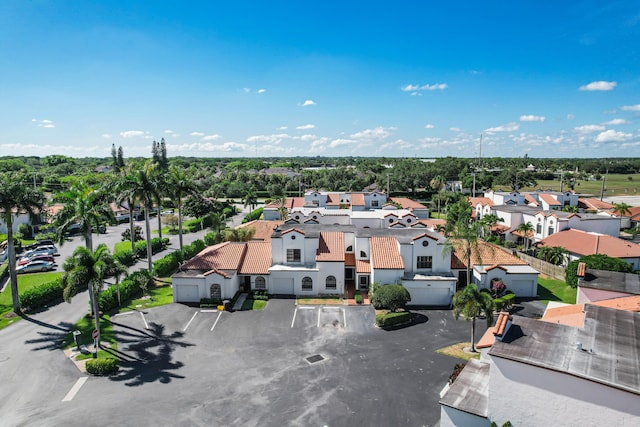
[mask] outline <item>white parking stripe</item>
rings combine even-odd
[[[346,311],[343,307],[342,311],[343,313],[343,321],[344,327],[346,330]]]
[[[297,309],[298,311],[297,307],[294,311],[294,312],[291,324],[291,328],[295,327],[294,326],[295,321],[297,313]]]
[[[87,381],[88,377],[80,377],[65,396],[62,400],[62,402],[67,402],[72,400],[86,381]]]
[[[220,311],[216,319],[216,320],[212,326],[210,331],[213,331],[218,322],[218,321],[220,318],[223,312],[221,311]]]
[[[183,329],[183,332],[185,332],[192,322],[198,313],[199,312],[195,312],[190,320]]]
[[[318,329],[320,326],[320,318],[322,310],[321,308],[319,311],[318,309],[318,314],[317,325]]]
[[[143,312],[140,312],[142,318],[145,325],[145,329],[149,329],[149,327],[145,317],[144,316]]]

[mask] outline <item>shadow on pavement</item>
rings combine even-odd
[[[183,366],[182,362],[173,360],[172,354],[177,347],[188,347],[194,345],[182,341],[184,333],[177,331],[169,335],[164,335],[165,326],[151,323],[148,330],[142,330],[118,323],[112,322],[118,329],[114,328],[114,334],[121,350],[109,350],[120,359],[120,369],[116,374],[109,377],[112,381],[124,382],[126,386],[138,386],[153,382],[168,383],[175,379],[182,379],[185,377],[174,372]]]
[[[62,322],[57,325],[48,324],[29,317],[25,315],[20,316],[25,320],[47,328],[52,329],[52,331],[37,331],[38,336],[40,337],[31,339],[25,340],[25,344],[37,344],[39,345],[31,350],[61,350],[66,335],[72,331],[74,327],[73,323]]]

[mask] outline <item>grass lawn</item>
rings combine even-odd
[[[331,297],[316,297],[312,298],[299,298],[295,301],[297,305],[343,305],[346,303],[341,298]]]
[[[124,301],[124,305],[120,308],[119,312],[124,312],[155,307],[172,303],[173,299],[171,282],[171,278],[161,278],[160,281],[156,281],[157,286],[149,289],[148,295],[128,302]]]
[[[18,285],[19,293],[23,292],[33,287],[55,280],[63,274],[62,272],[48,272],[46,273],[33,273],[21,275],[18,275]],[[18,316],[11,315],[13,312],[11,291],[9,282],[7,280],[7,284],[3,292],[0,293],[0,329],[5,327],[16,321],[22,319]]]
[[[80,343],[87,346],[92,345],[93,341],[92,336],[92,332],[95,328],[95,323],[94,319],[83,316],[79,321],[75,323],[73,330],[78,330],[81,332]],[[111,349],[117,349],[117,343],[113,331],[109,315],[103,315],[100,320],[101,340],[102,344],[109,343]],[[70,333],[65,336],[62,347],[65,349],[75,347],[75,343],[72,334]],[[112,354],[104,350],[98,350],[98,358],[114,357]],[[76,360],[88,359],[92,358],[92,353],[77,355]]]
[[[464,348],[471,348],[471,342],[462,342],[446,347],[435,350],[438,353],[465,360],[468,360],[473,358],[478,359],[480,358],[480,353],[471,353],[464,350]]]
[[[124,250],[131,250],[131,242],[129,241],[125,241],[123,242],[119,242],[114,245],[113,253]]]
[[[177,235],[178,233],[178,228],[163,227],[162,229],[162,233],[163,237],[165,237],[171,235]],[[152,234],[157,235],[159,234],[157,228],[152,230]],[[185,230],[183,230],[184,234]]]
[[[570,304],[576,304],[577,289],[569,286],[563,281],[552,279],[546,276],[540,275],[538,279],[538,295],[541,300],[546,303],[550,301],[558,301]]]
[[[640,174],[608,174],[606,182],[606,196],[638,195],[640,191]],[[592,181],[580,180],[575,187],[575,191],[579,193],[590,194],[599,196],[602,189],[602,180]],[[549,188],[555,191],[560,191],[560,181],[559,178],[556,180],[538,180],[538,184],[535,188],[531,187],[522,188],[522,191],[533,191],[538,188],[547,189]],[[564,190],[570,190],[565,182]]]
[[[267,301],[263,300],[256,300],[249,299],[245,300],[241,308],[242,311],[255,310],[262,310],[266,307]]]

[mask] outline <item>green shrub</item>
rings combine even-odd
[[[376,310],[377,309],[382,309],[382,307],[377,297],[377,292],[380,287],[381,287],[380,283],[376,282],[375,282],[370,285],[368,293],[369,293],[369,299]]]
[[[55,242],[57,239],[57,234],[53,232],[41,232],[36,234],[34,238],[36,241],[43,240],[51,240]]]
[[[139,282],[139,276],[143,276],[144,272],[135,272],[126,279],[119,283],[121,299],[123,304],[128,300],[142,296],[142,289]],[[117,286],[113,285],[101,292],[99,298],[99,307],[101,311],[106,312],[118,307]]]
[[[358,294],[355,294],[355,302],[358,304],[362,304],[363,302],[363,298],[361,294],[360,293],[356,293]]]
[[[389,312],[389,313],[376,314],[376,325],[383,327],[391,326],[395,325],[409,322],[411,319],[411,312]]]
[[[217,242],[218,244],[219,237],[218,233],[214,231],[207,233],[204,237],[204,241],[207,246],[211,246],[216,244]]]
[[[182,252],[182,256],[185,261],[190,259],[201,251],[206,247],[205,242],[199,239],[193,242],[189,245],[184,246]]]
[[[260,207],[247,214],[243,220],[242,223],[251,222],[249,221],[257,220],[261,218],[263,214],[263,207]]]
[[[107,376],[114,373],[118,371],[119,367],[119,363],[117,359],[113,358],[103,358],[101,359],[93,359],[87,360],[86,365],[86,369],[88,373],[93,375],[100,376]]]
[[[383,308],[388,309],[392,312],[395,312],[399,309],[404,308],[411,299],[409,292],[405,287],[395,284],[391,284],[389,285],[385,285],[378,288],[375,295],[379,305]]]
[[[512,249],[517,247],[515,246],[517,246],[515,242],[509,241],[508,240],[504,242],[504,247],[507,248]]]
[[[267,301],[269,298],[268,292],[265,290],[254,290],[249,293],[249,298],[251,298],[255,300],[260,300]]]
[[[63,295],[63,288],[59,279],[28,289],[23,293],[19,295],[20,307],[25,310],[28,309],[32,311],[43,307],[49,303],[56,300],[62,299]]]
[[[565,282],[574,289],[578,283],[577,271],[579,262],[583,262],[586,264],[586,268],[591,269],[620,272],[631,273],[633,268],[632,265],[618,258],[613,258],[606,255],[598,254],[580,257],[582,258],[570,262],[565,271]]]
[[[183,230],[186,230],[187,232],[192,233],[200,230],[204,227],[203,226],[201,219],[196,218],[194,219],[188,220],[183,222]]]
[[[0,283],[8,274],[8,259],[1,264],[0,265]]]
[[[182,261],[182,252],[178,251],[174,251],[153,263],[153,272],[154,276],[162,277],[167,276],[174,272]]]
[[[514,302],[515,302],[515,294],[513,293],[508,293],[503,296],[499,298],[494,299],[493,301],[495,310],[498,311],[508,310],[512,307]]]
[[[136,260],[134,252],[129,249],[119,249],[118,251],[114,252],[113,257],[123,265],[130,266],[134,264]],[[145,250],[146,253],[146,247]]]

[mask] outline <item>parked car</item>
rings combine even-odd
[[[36,272],[41,272],[53,270],[55,267],[54,263],[47,261],[40,260],[36,260],[26,264],[18,266],[16,269],[16,273],[18,274]]]
[[[18,265],[23,265],[33,261],[40,260],[47,261],[51,262],[55,264],[55,260],[53,256],[52,255],[44,254],[35,254],[30,257],[23,257],[18,260]]]
[[[51,256],[59,255],[58,252],[57,248],[53,245],[49,245],[45,246],[41,246],[35,249],[26,252],[21,256],[26,257],[30,257],[34,255],[40,254],[44,254],[53,255]]]

